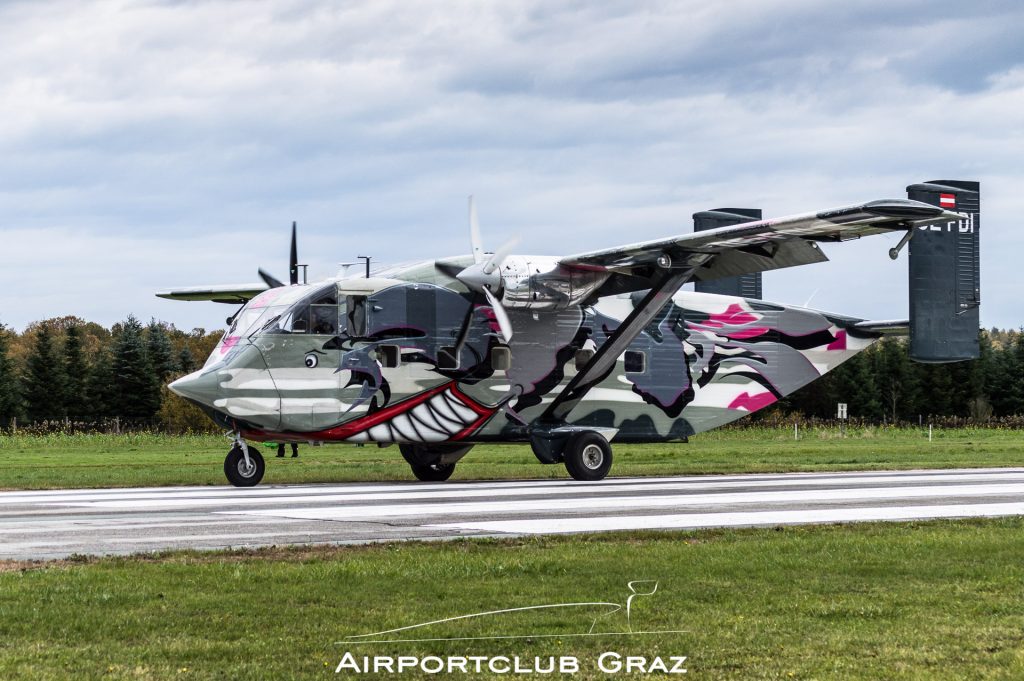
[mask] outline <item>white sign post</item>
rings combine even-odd
[[[848,417],[847,407],[847,403],[837,403],[837,417],[840,421],[840,425],[841,437],[845,437],[845,421]]]

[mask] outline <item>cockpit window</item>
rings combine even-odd
[[[336,303],[333,305],[310,305],[310,325],[311,333],[321,335],[336,335],[338,327],[338,307]]]
[[[344,301],[339,305],[336,286],[332,284],[328,288],[320,289],[292,306],[281,317],[267,332],[272,333],[311,334],[320,335],[338,335],[344,328]]]

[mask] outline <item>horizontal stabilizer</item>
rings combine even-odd
[[[884,335],[904,336],[908,334],[909,330],[909,320],[904,319],[902,320],[868,320],[856,323],[853,327],[856,329]]]

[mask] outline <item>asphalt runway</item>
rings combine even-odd
[[[209,549],[293,544],[354,543],[395,540],[590,532],[635,529],[668,529],[1016,515],[1024,514],[1024,468],[881,472],[734,475],[657,478],[613,478],[595,484],[556,480],[431,483],[361,483],[261,486],[253,488],[213,487],[139,488],[0,492],[0,559],[47,559],[79,554],[122,554],[184,548]]]

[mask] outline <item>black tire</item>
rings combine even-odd
[[[402,443],[398,445],[399,450],[404,458],[410,465],[419,466],[455,463],[471,450],[474,445],[452,444],[437,444],[431,445]]]
[[[448,480],[453,474],[456,464],[442,464],[426,465],[410,464],[413,473],[418,480],[426,482],[440,482]]]
[[[599,481],[605,478],[610,471],[612,464],[612,453],[611,446],[605,438],[596,432],[582,432],[573,436],[568,442],[564,451],[564,462],[567,470],[571,477],[578,481]]]
[[[235,445],[225,458],[224,471],[229,482],[236,487],[251,487],[257,485],[263,478],[265,471],[265,462],[259,451],[253,447],[248,447],[249,458],[252,465],[247,470],[244,457],[240,445]]]

